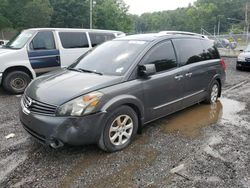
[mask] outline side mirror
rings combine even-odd
[[[139,75],[141,76],[148,77],[155,74],[156,72],[156,68],[154,64],[148,64],[144,65],[140,65],[139,68]]]

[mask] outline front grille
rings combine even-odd
[[[30,112],[35,113],[46,115],[55,115],[57,107],[58,106],[55,106],[44,103],[34,100],[29,97],[25,95],[23,97],[23,103],[24,107],[28,109]]]

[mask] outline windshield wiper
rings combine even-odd
[[[81,70],[73,68],[68,67],[67,69],[72,71],[81,72],[83,72]]]
[[[68,70],[70,70],[80,72],[92,73],[100,75],[104,75],[103,74],[98,72],[84,69],[80,68],[75,69],[77,68],[70,68],[69,66]]]
[[[82,69],[83,68],[79,68],[77,69],[83,72],[92,73],[100,75],[104,75],[102,73],[90,70]]]

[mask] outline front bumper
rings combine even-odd
[[[2,82],[3,73],[0,73],[0,86]]]
[[[55,142],[64,144],[75,145],[81,145],[94,144],[98,142],[105,124],[106,113],[102,112],[82,117],[64,117],[48,116],[36,114],[31,112],[32,113],[27,114],[21,105],[19,112],[20,118],[21,123],[22,123],[25,130],[39,141],[46,145],[50,145]]]
[[[241,61],[237,61],[237,67],[250,68],[250,62],[244,61],[245,62]]]

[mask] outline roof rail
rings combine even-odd
[[[161,34],[165,35],[163,34],[167,35],[165,34],[179,35],[185,35],[196,36],[201,37],[207,39],[209,38],[205,35],[200,34],[196,33],[181,31],[162,31],[158,33]]]

